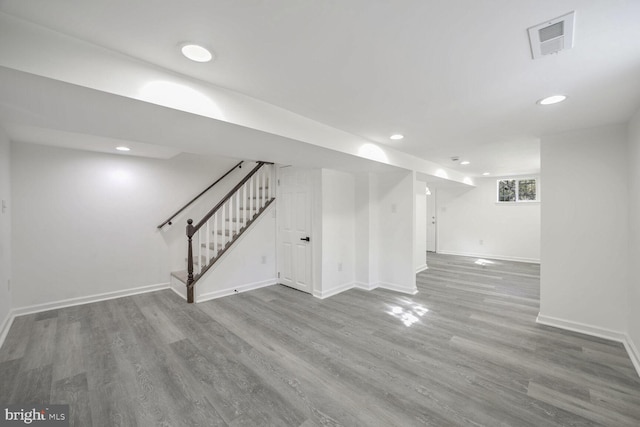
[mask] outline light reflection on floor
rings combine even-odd
[[[429,310],[425,307],[407,298],[398,298],[397,300],[400,305],[388,305],[388,309],[387,313],[399,319],[407,327],[409,327],[420,320]]]

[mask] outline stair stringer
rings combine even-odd
[[[278,283],[276,268],[276,203],[270,203],[264,211],[252,222],[247,230],[235,241],[230,249],[225,252],[195,284],[195,302],[197,303]],[[175,287],[182,286],[178,293],[186,295],[185,284],[178,281]]]

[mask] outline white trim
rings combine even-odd
[[[425,262],[425,264],[421,266],[416,269],[416,274],[417,274],[428,269],[428,266]]]
[[[278,278],[273,278],[262,281],[244,284],[224,289],[201,294],[196,297],[196,303],[199,303],[223,297],[240,293],[265,287],[274,285],[278,283]]]
[[[573,321],[537,314],[536,323],[547,326],[554,327],[600,338],[606,339],[622,343],[624,346],[638,375],[640,376],[640,354],[631,339],[627,333],[621,332]]]
[[[15,318],[15,316],[13,312],[13,310],[10,310],[5,318],[2,323],[2,325],[0,328],[0,348],[3,348],[2,347],[10,329]]]
[[[628,334],[626,334],[625,339],[623,343],[636,370],[636,371],[640,377],[640,353]]]
[[[129,296],[167,289],[171,286],[168,282],[117,291],[104,293],[88,296],[74,298],[29,306],[14,309],[12,314],[19,316],[57,309],[96,302],[119,298]]]
[[[624,342],[625,334],[621,332],[573,321],[542,315],[539,313],[536,319],[536,323],[543,325],[555,327],[571,331],[602,338],[619,342]]]
[[[483,254],[479,254],[462,252],[442,250],[439,250],[438,253],[440,254],[461,256],[470,257],[501,260],[531,263],[540,264],[540,259],[534,258],[516,257],[499,255]]]
[[[373,283],[370,283],[360,282],[357,281],[353,283],[353,287],[355,288],[362,289],[370,291],[375,289],[377,288],[377,284]]]
[[[15,317],[47,311],[69,307],[119,298],[163,290],[171,288],[169,283],[161,283],[118,291],[103,293],[89,296],[72,298],[53,302],[40,304],[12,309],[4,320],[0,332],[0,349],[4,342]]]
[[[361,289],[371,291],[379,288],[407,294],[414,295],[418,293],[417,287],[412,290],[397,284],[381,282],[368,283],[356,281],[344,284],[326,291],[314,291],[313,296],[320,299],[324,299],[338,294],[351,289]]]
[[[320,299],[324,299],[338,294],[356,287],[356,282],[350,282],[339,286],[326,291],[318,291],[314,290],[313,296]]]
[[[415,286],[413,289],[409,289],[401,285],[385,282],[378,282],[376,285],[377,288],[380,288],[389,290],[403,293],[413,295],[417,294],[418,292],[417,288]]]

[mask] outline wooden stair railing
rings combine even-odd
[[[172,215],[157,227],[159,229],[168,224],[172,226],[172,220],[179,214],[218,183],[226,177],[233,171],[237,168],[241,168],[244,161],[241,161],[238,163],[204,190]]]
[[[187,220],[186,232],[188,241],[187,268],[186,284],[187,288],[187,302],[194,303],[194,287],[196,283],[221,257],[275,199],[275,190],[274,179],[275,169],[272,163],[258,161],[256,166],[212,209],[196,225],[192,219]],[[197,249],[197,254],[194,261],[194,245]]]

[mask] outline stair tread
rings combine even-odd
[[[214,250],[215,248],[215,243],[210,242],[209,245],[209,249]],[[226,245],[223,243],[219,242],[217,245],[220,250],[222,248]],[[202,247],[206,247],[206,243],[202,243],[201,245]]]
[[[181,270],[179,271],[171,272],[171,276],[175,277],[176,278],[185,284],[187,283],[188,275],[188,274],[187,270]]]
[[[201,255],[201,257],[200,261],[205,265],[207,264],[207,259],[206,255]],[[193,261],[194,265],[199,265],[198,258],[197,254],[193,256]],[[188,258],[185,258],[185,262],[188,262]]]

